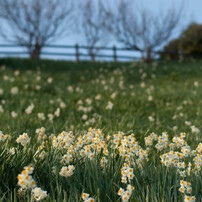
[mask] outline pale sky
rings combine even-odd
[[[154,12],[163,12],[163,11],[172,7],[176,8],[177,10],[179,7],[183,7],[183,12],[181,25],[184,29],[189,24],[192,22],[196,22],[197,23],[202,24],[202,0],[138,0],[138,6],[142,6],[140,7],[146,8],[153,11]],[[80,43],[82,42],[82,38],[79,35],[68,38],[70,37],[68,37],[65,39],[57,41],[56,43],[69,43],[71,44]],[[111,0],[106,0],[106,1],[110,1]]]

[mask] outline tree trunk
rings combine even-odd
[[[39,44],[35,44],[34,48],[30,53],[30,58],[33,59],[39,59],[40,57],[41,50],[41,46]]]
[[[146,50],[146,62],[151,62],[152,61],[151,54],[151,48],[149,46]]]

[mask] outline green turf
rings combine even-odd
[[[202,61],[187,61],[180,63],[175,61],[165,62],[156,62],[149,64],[135,63],[77,62],[56,61],[48,60],[10,59],[0,59],[0,129],[5,134],[11,135],[11,140],[4,142],[0,142],[0,200],[5,201],[21,200],[16,192],[19,187],[17,183],[17,175],[22,171],[23,167],[33,162],[33,155],[40,144],[36,141],[35,129],[45,127],[48,135],[52,133],[56,135],[63,131],[73,131],[75,135],[79,135],[90,127],[103,129],[104,135],[112,135],[120,131],[129,134],[134,133],[140,145],[144,147],[144,137],[155,131],[159,136],[164,131],[168,132],[170,140],[181,132],[187,132],[186,140],[193,150],[202,140],[201,133],[195,134],[191,132],[191,127],[184,122],[188,121],[202,132]],[[73,161],[76,168],[74,176],[66,179],[53,175],[51,171],[52,167],[57,165],[57,169],[61,168],[59,161],[61,154],[49,148],[48,157],[36,166],[34,174],[37,184],[49,193],[47,200],[66,201],[82,201],[81,194],[84,190],[98,201],[122,201],[117,194],[120,185],[120,170],[116,170],[124,163],[110,159],[111,168],[103,172],[97,162],[85,161],[87,162]],[[179,178],[174,168],[169,170],[160,164],[159,152],[154,151],[150,157],[152,161],[146,166],[141,174],[136,170],[134,183],[135,193],[131,196],[131,201],[181,201],[183,197],[179,192]],[[201,173],[199,177],[193,177],[193,193],[199,201],[202,197],[201,186],[202,186]],[[16,143],[16,138],[25,131],[31,138],[31,144],[25,148]],[[13,156],[7,155],[7,150],[15,146],[18,153]],[[50,121],[47,115],[54,114],[58,107],[61,113]],[[31,114],[26,114],[26,109],[31,103],[35,105]],[[13,86],[18,88],[18,94],[11,93]],[[46,119],[42,120],[38,117],[38,113],[43,113]],[[107,109],[108,101],[113,104],[112,109]],[[29,193],[24,200],[31,200]],[[17,117],[12,117],[13,112],[17,113]]]

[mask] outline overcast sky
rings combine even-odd
[[[163,12],[163,11],[173,7],[177,9],[181,7],[183,7],[183,15],[180,30],[183,26],[184,29],[189,24],[192,22],[196,22],[197,23],[202,24],[202,0],[138,0],[138,6],[152,10],[154,13]],[[66,43],[75,44],[75,42],[81,43],[82,42],[82,38],[79,35],[71,37],[69,38],[68,36],[67,38],[62,40],[58,40],[57,43]],[[106,0],[109,1],[111,1],[110,0]]]

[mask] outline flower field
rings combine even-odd
[[[15,59],[0,59],[0,66],[0,201],[84,201],[88,202],[97,201],[101,202],[108,201],[145,201],[149,202],[166,201],[202,201],[202,99],[202,61],[191,61],[182,63],[174,62],[145,64],[141,63],[94,63],[82,62],[78,63],[49,61],[35,61]]]

